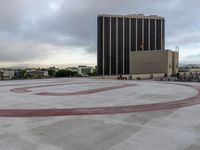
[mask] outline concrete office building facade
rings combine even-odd
[[[160,73],[164,73],[169,76],[174,75],[176,75],[178,72],[178,67],[179,61],[178,63],[179,57],[178,52],[169,50],[162,50],[160,51],[138,51],[131,53],[131,59],[130,63],[132,67],[131,68],[130,72],[131,72],[134,74],[149,74]]]
[[[165,21],[163,17],[153,15],[149,16],[145,16],[142,14],[125,15],[124,16],[120,15],[99,15],[97,19],[97,71],[99,75],[107,75],[130,74],[134,74],[132,66],[131,56],[133,52],[154,51],[160,51],[165,49]]]

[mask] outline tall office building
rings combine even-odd
[[[97,71],[99,75],[109,75],[128,74],[132,74],[131,69],[132,65],[131,60],[131,53],[141,51],[148,51],[165,50],[165,21],[163,17],[153,15],[149,16],[145,16],[142,14],[135,14],[133,15],[124,15],[126,16],[118,15],[99,15],[97,19],[97,44],[98,42],[97,49]]]

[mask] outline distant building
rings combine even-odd
[[[26,73],[26,77],[29,78],[34,78],[32,79],[36,78],[34,79],[39,78],[47,78],[48,76],[48,71],[40,70],[36,70],[32,69],[34,70],[27,70]]]
[[[69,70],[73,72],[78,72],[78,68],[76,67],[69,67],[65,69],[68,70]]]
[[[93,67],[83,66],[78,66],[78,74],[83,75],[85,75],[89,73],[93,73],[94,72],[94,68]]]
[[[20,78],[24,78],[24,74],[26,72],[22,69],[14,69],[14,78],[19,79]],[[23,71],[24,73],[22,73]]]
[[[98,16],[97,21],[97,44],[98,42],[97,49],[97,71],[98,75],[112,75],[127,74],[148,73],[147,70],[155,70],[153,72],[157,73],[158,72],[165,71],[166,74],[171,75],[169,70],[160,68],[159,67],[146,64],[146,67],[151,67],[148,69],[142,70],[144,67],[140,69],[133,68],[138,67],[136,63],[135,57],[133,55],[137,55],[140,59],[140,64],[147,59],[150,63],[151,58],[155,60],[160,59],[158,55],[160,55],[165,49],[165,19],[162,17],[154,15],[146,16],[142,14],[124,15],[108,15],[104,14]],[[169,51],[162,53],[169,57],[162,57],[166,63],[168,59],[172,60],[173,55],[168,55]],[[178,62],[178,57],[175,57],[177,59],[173,61]],[[178,52],[174,52],[177,54],[178,56]],[[159,60],[155,61],[159,63]],[[176,72],[171,71],[175,74]],[[145,55],[145,58],[142,56]],[[170,69],[170,65],[168,68]]]
[[[200,70],[200,66],[198,65],[186,65],[188,66],[183,66],[179,68],[179,71],[182,72],[198,72],[199,74]]]
[[[15,75],[14,70],[10,69],[0,69],[0,80],[8,80],[14,78]]]

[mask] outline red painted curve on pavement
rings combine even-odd
[[[10,91],[16,93],[24,93],[33,92],[33,91],[29,89],[33,89],[35,88],[50,87],[56,86],[67,85],[73,85],[80,84],[91,83],[89,82],[76,82],[78,83],[74,82],[76,83],[68,83],[54,84],[43,85],[33,86],[24,87],[11,89]]]
[[[136,86],[135,84],[122,84],[124,85],[113,86],[100,88],[89,90],[80,91],[76,92],[69,92],[61,93],[47,92],[35,93],[35,95],[39,95],[50,96],[68,96],[83,95],[92,94],[100,92],[108,91],[118,89],[129,87]]]
[[[148,104],[140,105],[122,106],[106,107],[86,108],[58,109],[1,109],[0,112],[0,117],[45,117],[60,116],[64,116],[83,115],[97,115],[116,114],[129,113],[138,112],[153,111],[160,110],[173,109],[191,106],[200,104],[200,87],[191,86],[187,85],[181,85],[183,86],[192,87],[198,91],[197,95],[193,97],[181,100],[160,103]]]
[[[49,92],[44,92],[34,93],[35,95],[52,96],[70,96],[83,95],[92,94],[100,92],[113,90],[116,89],[124,88],[129,87],[136,86],[136,84],[119,84],[121,85],[107,87],[99,88],[90,90],[86,90],[75,92],[65,92],[61,93]],[[44,85],[34,86],[24,87],[11,89],[10,91],[12,92],[19,93],[23,93],[34,92],[31,90],[29,90],[35,88],[48,87],[64,85],[73,85],[89,83],[99,83],[99,82],[74,82],[76,83],[72,83],[56,84]],[[101,83],[103,82],[100,82],[100,84]]]
[[[32,83],[23,83],[9,84],[1,84],[0,87],[4,87],[15,86],[21,86],[28,85],[32,84],[30,85],[39,84],[43,84],[50,83],[54,83],[63,82],[61,83],[66,82],[67,82],[67,83],[71,81],[64,81],[50,82],[46,82],[48,81],[44,82]]]

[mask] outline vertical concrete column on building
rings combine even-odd
[[[116,19],[116,73],[118,76],[118,16]]]
[[[123,18],[123,58],[122,56],[123,60],[122,63],[123,61],[123,73],[124,75],[125,65],[125,57],[124,59],[125,53],[125,18]]]
[[[104,44],[104,39],[105,39],[104,35],[105,37],[104,32],[105,25],[104,20],[104,16],[103,19],[103,33],[102,37],[103,35],[102,42],[103,40],[102,45],[103,50],[102,55],[103,55],[102,60],[103,58],[102,63],[103,63],[102,66],[102,70],[103,68],[102,73],[104,77],[104,66],[105,62],[103,61],[105,61],[104,56],[105,58],[104,51],[105,51]]]
[[[131,35],[132,37],[131,33],[132,35],[131,29],[132,31],[131,26],[131,18],[129,18],[129,73],[130,75],[131,67]]]
[[[110,54],[109,67],[109,73],[111,76],[111,47],[112,49],[111,44],[111,35],[112,37],[111,32],[111,16],[110,19],[109,26],[110,30],[109,33],[110,31],[109,37],[110,35],[109,40],[109,54],[110,52],[109,56]]]
[[[155,50],[157,50],[157,19],[155,19]]]
[[[136,33],[135,32],[136,36],[136,52],[137,50],[137,46],[138,48],[137,43],[138,40],[137,39],[138,29],[137,31],[138,22],[138,18],[136,18],[136,31],[135,29]]]
[[[148,19],[148,49],[150,52],[150,42],[151,44],[150,40],[151,42],[150,37],[151,39],[150,32],[150,19]]]
[[[162,36],[163,40],[163,49],[165,49],[165,19],[163,18],[162,22],[163,22],[162,26],[163,24],[163,32],[162,30],[163,34],[163,38]]]
[[[97,18],[97,74],[99,74],[99,56],[100,58],[99,53],[99,42],[98,40],[99,36],[99,30],[98,32],[99,28],[98,30],[99,26],[98,28],[99,24],[98,17]]]
[[[161,19],[161,50],[163,50],[163,21]]]
[[[144,18],[142,18],[142,51],[144,51]]]

